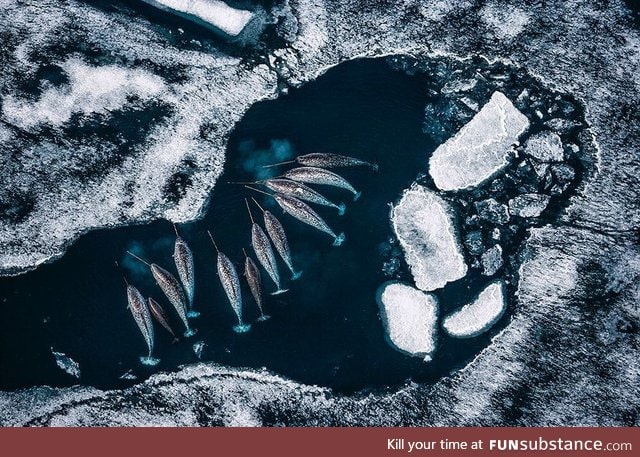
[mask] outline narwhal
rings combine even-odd
[[[148,297],[148,306],[151,314],[160,325],[172,335],[174,339],[174,342],[178,340],[169,323],[166,315],[164,310],[158,302],[151,297]]]
[[[295,181],[314,184],[325,185],[341,188],[353,193],[354,197],[354,201],[360,197],[361,193],[355,190],[355,189],[347,180],[335,173],[321,168],[313,167],[298,167],[287,171],[281,176]]]
[[[180,318],[184,323],[186,330],[184,334],[185,338],[192,336],[197,332],[191,328],[187,319],[187,302],[181,285],[171,273],[156,264],[150,264],[138,256],[127,250],[127,253],[148,266],[156,282],[174,307]]]
[[[248,256],[245,249],[243,247],[243,251],[245,255],[245,265],[244,274],[250,289],[261,315],[258,319],[260,321],[268,320],[269,316],[265,315],[263,311],[261,285],[261,278],[259,270],[252,258]]]
[[[278,204],[284,211],[300,221],[313,227],[333,237],[334,239],[333,246],[339,246],[344,242],[345,238],[344,232],[337,236],[321,217],[306,204],[297,198],[279,194],[272,195],[254,188],[248,186],[244,186],[250,189],[272,196]]]
[[[285,195],[289,195],[308,202],[331,207],[337,209],[339,215],[344,215],[346,207],[344,203],[336,204],[332,202],[316,191],[305,185],[299,182],[286,179],[271,178],[262,182],[267,188],[277,193]]]
[[[252,198],[255,204],[262,210],[265,226],[268,234],[281,257],[291,272],[292,276],[291,280],[296,280],[302,275],[302,271],[296,272],[294,269],[290,250],[287,238],[283,227],[279,220],[270,212],[262,207],[256,200]]]
[[[245,198],[245,202],[252,225],[251,230],[251,234],[252,246],[257,257],[260,263],[267,272],[269,276],[276,285],[277,290],[271,293],[271,295],[277,295],[286,292],[288,289],[282,289],[276,259],[270,243],[269,239],[263,230],[254,220],[247,201]]]
[[[152,356],[154,345],[154,332],[152,323],[150,313],[144,298],[137,288],[127,283],[127,290],[128,308],[130,309],[136,323],[144,338],[148,348],[148,356],[140,357],[140,362],[145,365],[153,366],[158,364],[160,360]]]
[[[208,234],[217,252],[217,273],[233,310],[237,317],[239,323],[232,328],[237,333],[243,333],[249,331],[252,326],[249,324],[244,324],[242,318],[242,310],[243,306],[241,292],[239,277],[235,267],[228,257],[219,250],[211,233],[208,230]]]
[[[266,167],[271,167],[291,163],[297,163],[304,166],[327,168],[352,167],[361,166],[371,167],[374,171],[378,171],[378,164],[347,156],[330,153],[309,153],[311,154],[302,155],[297,157],[293,160],[287,161],[265,166]]]
[[[174,223],[173,225],[176,236],[173,257],[179,277],[182,283],[188,300],[187,317],[192,318],[198,317],[201,314],[193,309],[193,304],[195,285],[194,264],[192,251],[184,240],[180,236]]]

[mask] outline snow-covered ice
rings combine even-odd
[[[550,199],[548,195],[529,193],[527,194],[518,195],[509,201],[509,212],[513,215],[524,217],[538,217],[545,210],[549,203]]]
[[[442,190],[457,190],[478,185],[498,171],[506,165],[513,145],[517,142],[519,137],[529,127],[529,121],[512,103],[502,92],[494,92],[490,100],[475,116],[452,137],[434,151],[429,163],[430,173],[437,187]]]
[[[58,367],[70,375],[78,379],[80,378],[81,372],[79,364],[71,358],[65,354],[61,352],[55,352],[52,347],[51,352],[55,359],[56,363]]]
[[[377,295],[377,299],[387,335],[392,345],[399,350],[415,356],[424,357],[425,361],[430,361],[436,348],[436,324],[438,309],[436,298],[432,295],[423,292],[408,285],[397,282],[390,282],[381,286]]]
[[[40,124],[46,124],[58,127],[64,124],[75,114],[85,116],[95,113],[106,113],[120,109],[128,104],[128,99],[135,97],[141,101],[165,97],[168,89],[163,79],[142,69],[131,69],[110,65],[96,67],[88,64],[79,58],[73,56],[60,65],[70,82],[60,87],[52,87],[45,90],[37,101],[33,102],[22,100],[10,94],[3,99],[2,112],[7,120],[27,130]]]
[[[466,305],[457,311],[445,317],[443,321],[443,327],[447,333],[451,336],[459,338],[467,338],[476,336],[486,331],[498,321],[506,309],[506,303],[504,297],[504,286],[502,281],[493,282],[483,290],[472,303]]]
[[[222,1],[216,0],[144,0],[145,2],[164,10],[176,13],[185,16],[191,16],[213,26],[218,29],[231,36],[238,36],[254,16],[254,12],[234,8]]]
[[[481,259],[483,274],[487,276],[491,276],[497,272],[503,265],[502,248],[498,243],[492,247],[482,254]]]
[[[564,153],[561,139],[556,133],[546,130],[532,135],[525,143],[525,152],[530,156],[542,162],[561,162],[564,158]]]
[[[467,267],[460,249],[457,232],[449,214],[449,207],[446,202],[435,193],[420,185],[414,184],[410,189],[406,190],[398,204],[392,207],[391,218],[393,229],[405,253],[405,259],[411,270],[416,286],[423,291],[431,291],[442,287],[449,282],[462,278],[467,273]]]

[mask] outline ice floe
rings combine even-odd
[[[255,14],[250,11],[234,8],[222,1],[218,0],[143,0],[147,3],[161,9],[178,14],[189,19],[192,18],[201,21],[218,29],[231,36],[235,36],[239,35],[253,18]]]
[[[505,166],[513,145],[529,125],[529,120],[512,103],[502,92],[494,92],[489,102],[457,133],[434,151],[429,163],[430,173],[437,187],[442,190],[457,190],[478,185]]]
[[[58,367],[70,375],[78,379],[80,378],[81,372],[79,364],[71,358],[65,354],[61,352],[55,352],[52,347],[51,352],[55,359],[56,363]]]
[[[560,137],[555,133],[547,130],[532,135],[525,143],[525,153],[538,160],[544,162],[558,162],[564,160],[564,155],[562,143]]]
[[[405,259],[411,270],[416,286],[423,291],[431,291],[442,287],[449,282],[462,278],[467,273],[467,266],[463,256],[460,251],[457,232],[449,214],[449,208],[446,202],[435,193],[420,185],[414,184],[410,189],[406,190],[398,204],[392,207],[391,218],[393,229],[405,253]]]
[[[545,210],[549,203],[550,199],[548,195],[529,193],[527,194],[518,195],[509,201],[509,212],[514,215],[521,217],[538,217]]]
[[[504,297],[504,286],[502,281],[497,281],[486,287],[477,297],[473,302],[464,306],[457,311],[445,317],[443,321],[443,327],[447,333],[451,336],[459,338],[467,338],[476,336],[486,331],[498,321],[504,312],[506,307],[506,303]]]
[[[392,346],[411,355],[423,357],[425,361],[430,361],[436,348],[436,323],[438,311],[438,307],[436,299],[433,295],[425,293],[408,285],[397,282],[389,282],[382,285],[378,291],[377,298],[387,336]]]
[[[497,272],[503,265],[502,248],[498,243],[492,247],[482,254],[481,258],[482,270],[483,274],[487,276],[491,276]]]

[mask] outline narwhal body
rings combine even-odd
[[[148,304],[149,310],[151,314],[159,324],[173,336],[174,340],[178,340],[170,325],[167,317],[164,310],[158,302],[153,299],[154,298],[148,297]]]
[[[176,238],[173,257],[179,277],[183,285],[187,300],[187,317],[193,318],[197,317],[201,314],[193,309],[193,303],[195,288],[195,280],[193,254],[185,241],[180,237],[174,223],[174,227],[176,234]]]
[[[220,252],[210,232],[209,235],[217,252],[217,273],[226,295],[235,314],[238,320],[238,324],[232,328],[236,333],[243,333],[249,331],[251,326],[243,323],[242,316],[242,312],[243,306],[239,276],[235,267],[231,261],[224,253]]]
[[[345,237],[343,233],[336,235],[333,231],[319,215],[305,203],[293,197],[279,194],[275,194],[273,197],[281,208],[286,212],[300,221],[313,227],[333,237],[335,246],[340,246],[344,241]]]
[[[258,320],[264,321],[270,317],[264,314],[262,303],[261,278],[259,270],[252,258],[247,255],[245,250],[245,265],[244,274],[250,289],[261,315]]]
[[[359,198],[360,194],[347,180],[333,172],[321,168],[313,167],[299,167],[286,171],[282,176],[289,179],[300,182],[307,183],[331,186],[341,188],[353,193],[355,201]]]
[[[280,194],[292,196],[304,201],[334,208],[338,210],[339,215],[343,215],[345,211],[346,206],[342,203],[338,205],[332,202],[319,193],[305,185],[299,182],[286,179],[273,178],[265,180],[263,183],[266,187],[275,192]]]
[[[264,231],[253,219],[248,204],[245,200],[252,224],[251,231],[251,240],[254,251],[260,263],[267,272],[269,276],[275,284],[277,289],[271,295],[275,295],[283,293],[287,291],[286,289],[282,289],[276,259],[268,237]]]
[[[294,270],[290,249],[284,228],[278,219],[270,212],[262,208],[254,198],[253,200],[263,212],[263,218],[267,232],[277,251],[291,272],[293,281],[297,279],[301,276],[302,272]]]
[[[128,307],[133,315],[134,319],[144,338],[148,348],[148,356],[139,358],[142,364],[151,366],[159,364],[159,359],[153,357],[152,354],[154,346],[154,331],[150,313],[145,300],[141,293],[133,286],[127,284],[127,291]]]

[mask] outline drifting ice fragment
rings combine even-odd
[[[525,152],[530,156],[542,162],[559,162],[564,159],[564,155],[562,143],[560,138],[557,134],[550,131],[543,131],[531,136],[527,141],[525,145]]]
[[[382,285],[378,291],[377,298],[387,336],[392,346],[403,352],[416,356],[424,357],[425,361],[430,361],[436,346],[436,336],[437,302],[434,296],[427,294],[408,285],[396,282],[390,282]]]
[[[495,92],[488,103],[453,137],[437,148],[430,159],[430,173],[437,187],[442,190],[457,190],[478,185],[506,165],[508,156],[512,149],[512,145],[517,142],[518,138],[529,126],[529,121],[511,102],[502,92]]]
[[[51,351],[55,358],[57,366],[64,371],[70,375],[74,377],[79,379],[81,375],[80,367],[78,363],[63,353],[54,351],[51,347]]]
[[[524,194],[516,197],[509,201],[509,212],[514,215],[521,217],[538,217],[546,208],[549,202],[550,198],[548,195],[534,194]]]
[[[494,274],[502,267],[503,263],[502,253],[502,249],[500,245],[495,245],[482,254],[481,258],[481,262],[483,270],[483,275],[490,276]]]
[[[448,205],[433,192],[420,185],[414,184],[410,189],[406,191],[398,204],[391,209],[391,217],[393,229],[405,253],[405,259],[411,270],[416,286],[423,291],[431,291],[442,287],[447,283],[462,278],[467,273],[467,266],[461,253],[458,242],[458,236],[448,212]]]
[[[468,338],[476,336],[486,331],[498,321],[504,312],[506,305],[504,298],[503,284],[501,280],[491,284],[484,289],[473,302],[464,306],[459,310],[444,318],[443,327],[450,336],[460,338]]]
[[[160,9],[174,13],[199,23],[203,22],[207,25],[212,26],[231,36],[238,36],[255,15],[252,12],[231,7],[222,1],[216,0],[143,0],[147,3]]]

